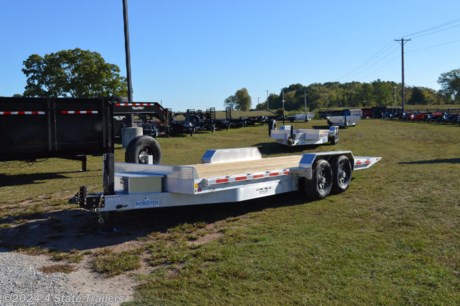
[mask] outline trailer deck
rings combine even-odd
[[[120,193],[151,192],[154,185],[162,187],[153,188],[157,191],[187,194],[198,194],[217,191],[230,188],[235,188],[245,184],[252,183],[256,180],[271,179],[288,175],[291,169],[299,166],[302,155],[285,156],[262,158],[257,148],[210,150],[206,154],[215,154],[212,160],[207,161],[205,155],[203,159],[204,163],[187,165],[153,165],[122,163],[115,163],[115,192]],[[216,161],[215,157],[220,153],[224,153],[223,161]],[[238,152],[246,152],[242,156],[238,156]]]
[[[198,177],[203,178],[230,176],[260,172],[271,172],[282,169],[285,169],[293,167],[297,167],[302,156],[300,155],[294,155],[292,156],[282,156],[267,158],[263,158],[254,163],[254,160],[244,161],[240,161],[221,163],[213,163],[190,165],[188,165],[196,169]]]

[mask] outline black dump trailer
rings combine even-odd
[[[86,155],[92,155],[98,156],[107,153],[113,153],[114,148],[113,133],[113,106],[117,99],[105,98],[81,99],[77,98],[12,98],[0,97],[0,161],[10,161],[15,160],[34,161],[38,159],[53,157],[80,160],[82,161],[82,170],[86,170]]]
[[[153,137],[162,136],[169,136],[170,132],[172,117],[172,113],[170,109],[164,107],[157,102],[133,102],[129,103],[126,98],[119,97],[114,105],[114,114],[113,121],[115,137],[121,137],[121,129],[125,127],[129,126],[128,117],[130,115],[134,115],[138,118],[138,122],[134,122],[135,126],[142,127],[144,135],[148,135]]]

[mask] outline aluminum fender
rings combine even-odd
[[[354,159],[354,170],[358,170],[367,169],[369,168],[378,162],[383,158],[381,157],[377,157],[359,156],[355,156]]]
[[[324,159],[329,161],[339,156],[344,155],[348,157],[353,164],[354,157],[351,151],[331,151],[329,152],[307,153],[303,154],[298,167],[294,168],[291,168],[291,172],[296,174],[300,177],[304,177],[308,179],[312,179],[313,166],[317,159]]]
[[[328,152],[310,153],[303,154],[298,167],[292,168],[290,172],[299,176],[300,177],[304,177],[308,179],[312,179],[313,166],[317,159],[324,159],[330,162],[339,156],[344,155],[348,157],[353,166],[353,170],[360,170],[369,168],[375,164],[382,159],[381,157],[353,156],[352,151],[332,151]]]

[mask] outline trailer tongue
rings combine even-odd
[[[247,148],[208,150],[203,156],[203,164],[187,165],[162,165],[127,163],[113,163],[113,154],[106,154],[104,160],[104,193],[88,194],[86,187],[82,186],[72,202],[79,203],[80,207],[98,213],[139,209],[217,203],[236,202],[301,190],[309,198],[314,200],[324,198],[331,193],[341,193],[349,187],[353,170],[367,169],[379,161],[381,157],[356,157],[349,151],[341,151],[310,153],[298,155],[263,158],[257,148]]]

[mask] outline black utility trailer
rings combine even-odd
[[[33,161],[38,159],[55,157],[78,160],[82,161],[82,170],[86,170],[86,155],[93,155],[97,156],[113,152],[113,106],[117,99],[105,98],[82,99],[76,98],[12,98],[0,97],[0,161],[10,161],[14,160]]]

